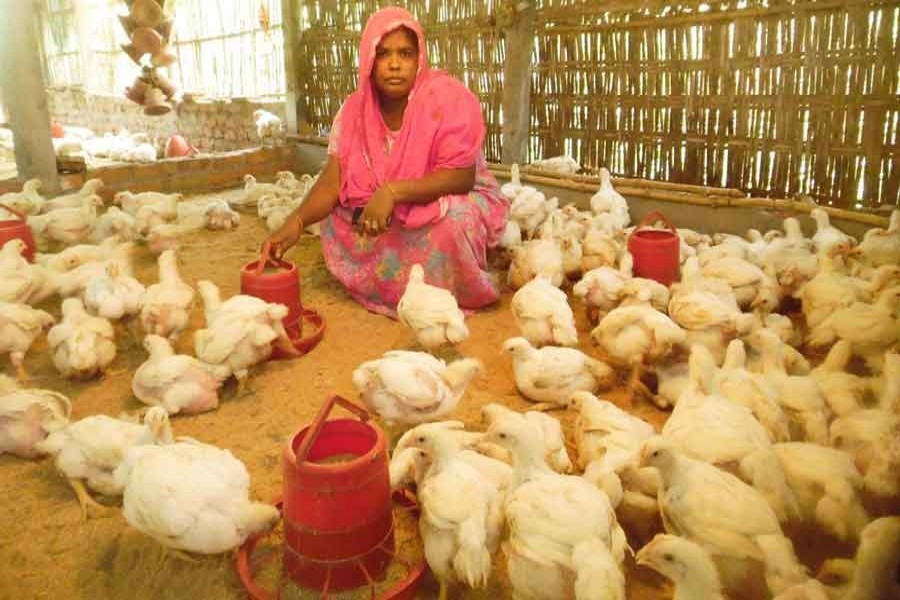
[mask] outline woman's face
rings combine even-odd
[[[373,68],[373,78],[376,88],[385,99],[399,100],[407,97],[413,87],[418,69],[418,52],[417,41],[414,35],[405,28],[401,28],[386,35],[377,46],[375,61]]]

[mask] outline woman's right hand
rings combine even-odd
[[[269,247],[272,256],[276,258],[282,258],[286,251],[296,244],[302,232],[303,227],[302,222],[297,216],[292,214],[279,229],[274,232],[265,242]]]

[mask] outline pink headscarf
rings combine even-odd
[[[463,84],[444,72],[429,68],[425,39],[420,25],[407,10],[394,7],[379,10],[370,17],[362,36],[359,52],[360,62],[358,88],[342,106],[338,146],[341,166],[340,203],[346,207],[364,206],[379,187],[388,181],[420,178],[439,168],[463,168],[472,166],[480,154],[485,134],[485,128],[478,100]],[[391,155],[387,156],[384,149],[388,130],[379,107],[378,94],[371,77],[378,43],[387,35],[402,26],[414,32],[418,41],[418,71],[405,111],[401,128],[395,135]],[[400,204],[394,210],[394,219],[409,227],[417,227],[439,219],[443,214],[442,203],[435,201],[428,204]]]

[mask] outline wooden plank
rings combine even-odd
[[[6,92],[4,96],[14,136],[16,160],[19,180],[40,178],[46,191],[53,193],[59,190],[56,158],[51,139],[49,110],[42,72],[40,46],[38,36],[35,2],[19,0],[0,0],[1,13],[3,17],[0,21],[0,56],[4,56],[4,64],[0,72],[0,83]]]
[[[502,163],[509,164],[522,162],[526,157],[529,134],[531,87],[532,48],[534,41],[534,27],[535,9],[532,3],[518,13],[513,24],[506,29],[507,55],[504,67],[502,145]]]
[[[299,132],[300,118],[300,93],[299,62],[297,54],[300,52],[299,7],[300,0],[282,0],[282,24],[284,57],[286,134],[295,134]]]

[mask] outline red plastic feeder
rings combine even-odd
[[[325,326],[324,319],[315,310],[303,308],[301,300],[299,272],[294,264],[271,256],[267,243],[259,260],[247,263],[241,270],[241,293],[257,297],[268,302],[282,304],[288,308],[288,314],[284,321],[285,330],[301,355],[313,349],[323,337]],[[305,319],[313,328],[307,337],[303,337]],[[285,358],[276,349],[275,358]]]
[[[0,221],[0,248],[9,241],[15,239],[20,239],[24,242],[26,247],[22,255],[30,262],[34,262],[34,256],[36,248],[35,241],[29,226],[27,224],[27,218],[25,214],[11,207],[4,204],[0,204],[1,208],[18,217],[17,219],[4,220]]]
[[[282,505],[284,540],[282,559],[282,576],[303,588],[320,591],[322,598],[328,598],[330,593],[367,586],[374,600],[411,599],[426,568],[424,561],[414,565],[407,563],[408,576],[380,595],[376,595],[376,583],[383,579],[394,554],[393,508],[390,489],[386,438],[382,430],[368,422],[369,416],[366,410],[339,396],[332,396],[322,407],[314,421],[294,435],[283,454],[284,498]],[[251,556],[260,538],[248,539],[238,553],[237,564],[240,577],[253,600],[265,600],[280,597],[280,591],[273,593],[260,588],[253,580]],[[335,404],[339,404],[357,415],[359,419],[326,420]]]
[[[633,258],[633,274],[637,277],[652,279],[666,286],[670,285],[679,279],[680,251],[680,240],[676,229],[661,211],[652,211],[646,216],[630,235],[627,243],[629,251]],[[658,220],[663,222],[669,230],[641,229]]]

